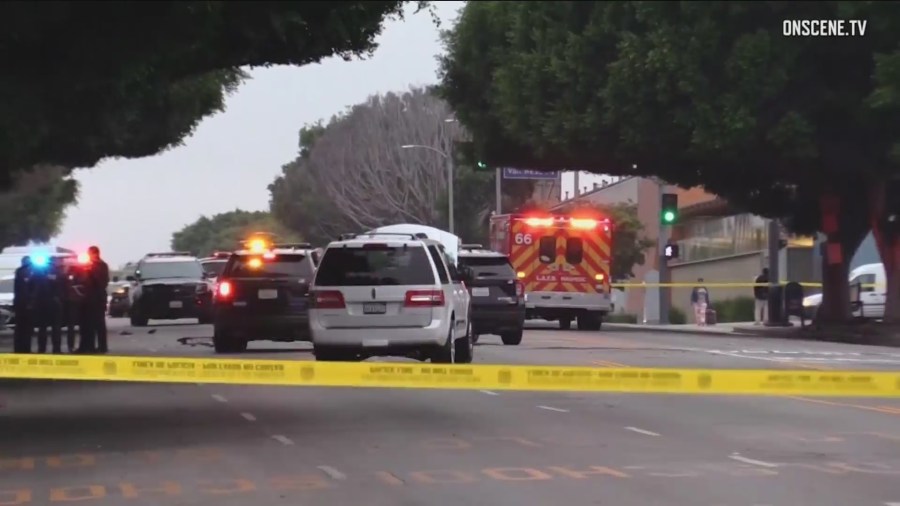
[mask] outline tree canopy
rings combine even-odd
[[[874,194],[883,193],[884,182],[900,172],[900,134],[892,125],[900,124],[900,48],[897,41],[900,12],[885,2],[782,3],[778,2],[484,2],[468,2],[456,27],[444,35],[447,51],[441,62],[442,93],[471,133],[473,153],[488,164],[547,170],[576,169],[622,175],[657,176],[670,183],[686,187],[701,185],[742,209],[768,217],[783,218],[795,231],[808,232],[821,229],[820,199],[826,195],[840,200],[841,231],[829,240],[845,244],[844,258],[850,257],[872,224]],[[786,37],[781,30],[785,19],[824,19],[865,20],[865,35],[853,37]],[[845,315],[849,310],[845,295],[830,308]],[[834,270],[830,279],[846,281],[846,263]]]
[[[31,241],[47,242],[57,234],[67,206],[77,201],[79,183],[69,176],[69,171],[64,168],[56,166],[46,167],[36,167],[30,171],[18,173],[15,177],[11,188],[0,192],[0,249],[8,246],[23,245]]]
[[[231,251],[238,248],[243,241],[255,232],[265,232],[275,234],[277,242],[297,242],[301,239],[297,234],[289,230],[266,211],[244,211],[240,209],[208,217],[204,216],[173,234],[171,244],[174,251],[187,251],[202,257],[207,256],[216,251]]]
[[[239,67],[283,64],[304,65],[335,55],[346,58],[371,52],[386,16],[401,15],[405,2],[292,2],[258,3],[211,1],[191,1],[130,4],[9,2],[0,7],[0,59],[5,63],[0,83],[0,185],[9,186],[12,173],[40,163],[86,168],[107,157],[143,157],[179,144],[204,117],[222,109],[224,95],[236,87],[243,76]]]

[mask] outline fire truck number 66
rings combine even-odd
[[[525,245],[532,245],[533,241],[532,235],[527,233],[517,233],[514,238],[515,244],[520,245],[524,244]]]

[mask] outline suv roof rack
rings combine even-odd
[[[427,234],[421,232],[415,233],[385,232],[366,232],[368,233],[363,233],[341,234],[341,240],[348,240],[363,237],[374,237],[383,236],[402,237],[415,240],[424,239],[429,239]]]
[[[310,243],[302,242],[300,243],[277,243],[272,245],[271,249],[312,249],[312,245]]]
[[[462,244],[460,249],[467,250],[479,250],[484,249],[483,245],[481,244]]]
[[[144,258],[151,257],[165,257],[186,256],[191,257],[194,255],[190,252],[159,252],[155,253],[147,253]]]

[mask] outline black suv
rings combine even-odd
[[[471,295],[473,340],[477,341],[479,334],[498,334],[505,345],[518,345],[522,341],[525,318],[525,303],[524,284],[517,279],[516,273],[506,255],[488,250],[477,244],[462,245],[458,258],[458,262],[463,280]]]
[[[294,244],[277,244],[263,251],[241,250],[232,253],[216,284],[214,303],[214,347],[217,353],[231,353],[245,351],[249,341],[266,340],[283,342],[310,341],[308,305],[309,287],[320,259],[318,251],[312,249],[308,243]]]
[[[204,272],[198,259],[189,253],[172,252],[170,253],[150,253],[139,261],[133,275],[125,278],[135,284],[130,291],[131,301],[129,314],[132,326],[146,326],[151,319],[166,319],[197,318],[200,323],[210,323],[212,318],[212,285]]]

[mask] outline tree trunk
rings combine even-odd
[[[887,233],[883,227],[884,223],[882,219],[884,215],[886,194],[884,183],[873,186],[869,203],[872,229],[881,261],[884,265],[887,282],[887,287],[876,287],[886,289],[886,295],[884,313],[884,323],[900,323],[900,239],[895,234]]]
[[[851,317],[849,294],[848,274],[850,261],[869,230],[868,221],[865,210],[860,210],[860,205],[843,192],[829,196],[836,199],[838,206],[838,228],[836,232],[829,234],[829,242],[840,244],[841,248],[840,262],[830,263],[826,250],[823,256],[822,267],[823,296],[820,308],[814,321],[819,324],[847,323]],[[824,197],[821,210],[823,221],[823,228],[827,230],[824,223],[827,213]]]

